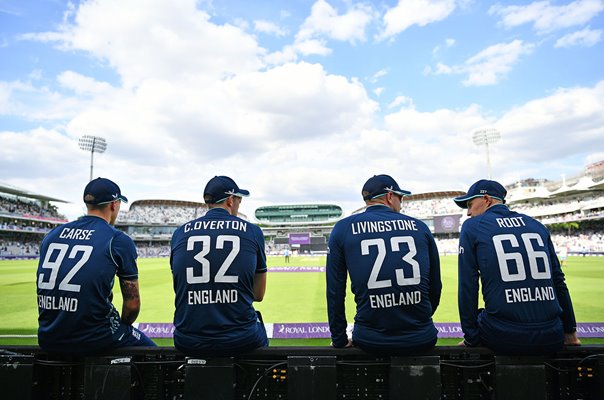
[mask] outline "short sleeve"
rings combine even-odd
[[[127,280],[134,280],[138,279],[137,256],[137,251],[134,243],[131,238],[122,232],[118,232],[112,239],[112,242],[110,246],[111,257],[116,267],[116,273],[119,278]]]
[[[259,227],[253,226],[257,229],[254,229],[256,240],[258,247],[257,254],[256,273],[263,273],[267,272],[266,256],[265,251],[265,245],[264,236],[261,231]]]

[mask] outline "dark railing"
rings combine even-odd
[[[421,355],[401,357],[380,357],[355,349],[334,349],[326,347],[270,347],[232,358],[188,358],[172,348],[125,348],[110,354],[81,358],[48,355],[36,347],[3,346],[0,350],[0,399],[296,399],[532,399],[604,399],[604,345],[593,345],[566,349],[553,356],[499,356],[484,348],[439,347]]]

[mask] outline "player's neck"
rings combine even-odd
[[[89,210],[87,214],[88,216],[92,216],[100,218],[104,220],[108,223],[110,223],[111,217],[111,216],[110,212],[105,212],[102,210]]]
[[[210,208],[210,210],[221,209],[227,212],[228,214],[233,215],[232,213],[232,209],[226,205],[217,205],[215,206]]]

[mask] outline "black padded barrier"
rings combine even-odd
[[[493,399],[604,400],[604,344],[566,348],[553,356],[497,356],[487,349],[441,346],[419,355],[402,357],[376,356],[357,349],[335,349],[328,347],[270,347],[232,358],[188,358],[171,347],[147,348],[125,348],[111,353],[87,357],[77,357],[50,355],[33,346],[5,346],[0,349],[0,399],[134,399],[208,399],[212,400],[285,399],[460,399]]]
[[[395,399],[414,398],[416,399],[437,400],[441,398],[441,389],[440,356],[418,356],[416,357],[391,357],[390,372],[389,399]]]

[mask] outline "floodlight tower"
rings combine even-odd
[[[90,151],[91,155],[90,168],[90,182],[93,178],[93,156],[95,152],[99,153],[103,153],[107,148],[107,144],[105,139],[101,137],[90,135],[85,135],[79,138],[79,148],[85,151]]]
[[[489,149],[489,144],[493,144],[499,140],[501,136],[499,131],[496,129],[482,129],[474,132],[473,136],[473,140],[474,144],[479,145],[485,145],[486,149],[487,162],[488,172],[488,178],[491,179],[491,167]]]

